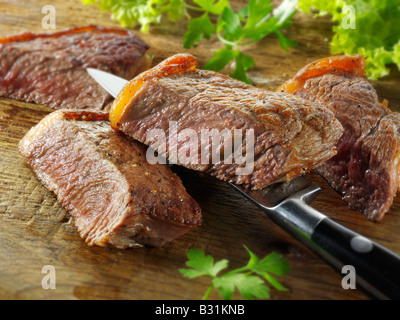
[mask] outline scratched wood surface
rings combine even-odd
[[[291,273],[281,279],[289,292],[271,291],[271,299],[369,299],[361,290],[343,290],[341,286],[342,277],[311,252],[278,228],[253,205],[234,192],[225,184],[207,176],[181,169],[176,169],[190,193],[202,207],[204,222],[201,226],[162,248],[146,248],[123,250],[87,246],[80,238],[69,215],[57,202],[54,195],[41,184],[17,152],[17,144],[27,131],[52,110],[42,106],[0,97],[0,299],[201,299],[209,284],[209,278],[184,279],[178,271],[186,262],[186,252],[193,247],[201,249],[219,259],[229,259],[231,268],[245,265],[247,257],[243,244],[260,256],[275,250],[285,256],[291,268]],[[271,37],[246,48],[246,53],[254,57],[257,65],[249,74],[256,86],[273,90],[305,64],[329,54],[328,40],[331,36],[329,19],[317,20],[298,14],[286,35],[300,43],[297,47],[286,54],[280,47],[276,38]],[[106,26],[120,26],[111,20],[109,14],[101,12],[97,7],[84,5],[79,1],[41,0],[0,0],[0,35],[8,35],[28,30],[42,32],[42,7],[50,3],[56,8],[56,30],[90,24],[100,24]],[[331,190],[321,178],[314,174],[308,175],[323,188],[313,206],[337,221],[381,243],[400,254],[400,199],[398,196],[390,211],[381,223],[373,223],[366,220],[360,213],[349,210],[338,194]],[[187,22],[172,23],[165,21],[164,25],[152,27],[149,34],[140,36],[150,44],[155,63],[177,52],[183,52],[181,41]],[[381,97],[388,100],[393,110],[400,111],[400,74],[395,70],[391,76],[374,83]],[[189,51],[197,56],[203,65],[220,45],[217,41],[211,40]],[[47,264],[56,268],[56,290],[42,289],[42,268]],[[218,293],[212,292],[210,299],[219,299]],[[246,1],[233,1],[239,7]]]

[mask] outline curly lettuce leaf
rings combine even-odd
[[[120,22],[121,26],[126,27],[133,27],[138,24],[141,26],[141,32],[147,33],[150,25],[153,24],[159,24],[162,16],[165,11],[168,15],[168,17],[172,22],[182,18],[187,14],[184,1],[182,0],[127,0],[123,1],[119,0],[81,0],[85,4],[98,5],[102,11],[111,11],[111,16],[112,20]]]
[[[366,71],[368,77],[375,80],[390,73],[389,64],[395,64],[400,70],[400,0],[299,0],[298,4],[298,8],[305,13],[312,13],[317,16],[327,14],[331,15],[333,21],[338,24],[333,27],[334,35],[330,43],[332,54],[339,54],[343,53],[348,55],[361,54],[365,57],[367,62]],[[343,21],[349,17],[349,12],[343,11],[343,7],[347,5],[353,6],[355,15],[355,28],[344,28]],[[319,10],[315,14],[313,10]]]

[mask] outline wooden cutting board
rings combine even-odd
[[[17,151],[17,144],[27,131],[52,110],[45,107],[0,97],[0,299],[201,299],[210,284],[207,277],[190,280],[182,277],[178,270],[184,266],[189,248],[198,248],[218,259],[228,259],[232,268],[243,266],[248,260],[243,244],[260,256],[276,251],[282,254],[289,262],[291,273],[281,279],[288,292],[271,291],[271,299],[369,299],[361,290],[344,290],[341,286],[342,276],[334,271],[323,261],[276,226],[259,210],[220,181],[194,172],[183,170],[177,170],[188,191],[201,205],[204,220],[201,226],[162,248],[146,248],[123,250],[87,246],[80,238],[69,215],[57,202],[55,196],[40,183]],[[285,54],[274,36],[246,48],[246,53],[255,58],[256,66],[249,74],[256,86],[273,90],[290,77],[300,68],[314,60],[329,55],[328,40],[331,36],[329,19],[315,19],[298,14],[286,35],[300,43],[296,48]],[[380,223],[372,223],[359,213],[349,210],[339,196],[316,174],[308,175],[322,187],[322,192],[313,203],[314,207],[339,222],[400,253],[400,199],[398,196],[389,213]],[[185,51],[195,54],[203,65],[212,56],[212,52],[221,46],[216,40],[207,41],[192,50],[182,50],[182,38],[187,22],[173,23],[166,21],[162,25],[152,27],[149,34],[140,36],[151,45],[154,64],[175,53]],[[42,6],[49,4],[49,0],[0,0],[0,35],[8,35],[25,31],[42,32]],[[97,7],[84,5],[78,0],[71,1],[51,0],[56,10],[56,30],[91,24],[118,27],[118,23],[111,21],[109,13],[103,13]],[[382,98],[386,98],[393,110],[400,111],[400,73],[394,70],[391,75],[373,84]],[[42,285],[42,267],[52,265],[56,271],[56,290],[43,290]],[[238,8],[248,1],[232,1]],[[221,299],[214,291],[209,299]]]

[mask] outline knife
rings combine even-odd
[[[231,187],[258,206],[274,222],[285,230],[295,238],[325,260],[340,273],[346,277],[351,287],[353,281],[373,297],[379,299],[400,299],[400,257],[396,254],[379,244],[339,224],[313,208],[309,204],[321,190],[318,185],[301,176],[286,183],[277,183],[257,191],[252,191],[230,183]],[[106,90],[115,98],[128,81],[106,72],[97,69],[87,68],[88,73]]]

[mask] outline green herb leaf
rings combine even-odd
[[[200,17],[191,20],[188,26],[188,31],[184,35],[183,48],[189,48],[194,46],[196,42],[201,42],[203,35],[207,39],[209,39],[215,31],[215,28],[210,19],[208,13],[206,13]]]
[[[204,68],[208,70],[219,71],[225,68],[227,64],[233,60],[237,57],[238,51],[233,51],[230,49],[221,49],[214,52],[214,57],[206,64],[205,64]]]
[[[290,268],[288,265],[287,260],[283,258],[283,256],[275,252],[271,253],[261,260],[252,252],[246,247],[245,248],[249,255],[250,259],[247,265],[248,269],[262,276],[272,285],[277,289],[281,291],[288,291],[284,286],[280,284],[276,278],[269,274],[270,273],[280,276],[282,276],[290,272]]]
[[[250,258],[246,266],[227,272],[219,277],[219,273],[228,267],[228,261],[224,259],[214,263],[214,259],[210,256],[206,256],[203,252],[197,249],[192,249],[188,252],[187,256],[189,260],[185,263],[192,269],[179,269],[182,275],[189,278],[193,278],[201,276],[210,276],[212,279],[212,283],[203,299],[206,299],[211,291],[216,288],[221,296],[227,300],[231,299],[236,289],[244,299],[252,299],[256,298],[263,299],[270,297],[270,288],[265,284],[265,280],[275,288],[281,291],[288,291],[274,276],[268,273],[273,273],[277,275],[283,275],[289,272],[289,268],[287,262],[281,255],[274,252],[261,259],[259,258],[245,246]]]
[[[278,25],[280,29],[285,29],[289,27],[290,26],[292,17],[297,13],[296,7],[298,2],[298,0],[283,0],[281,4],[273,11],[273,16],[278,20],[277,25]]]
[[[214,0],[193,0],[193,2],[197,4],[200,8],[207,12],[218,15],[221,14],[224,9],[224,8],[229,7],[229,0],[222,0],[218,1]]]
[[[232,274],[213,279],[213,286],[219,289],[219,293],[224,299],[228,300],[232,298],[235,288],[237,288],[239,292],[244,299],[250,300],[254,299],[254,297],[262,299],[269,298],[270,296],[269,291],[271,290],[266,286],[265,286],[260,278],[256,276],[248,275],[242,273]]]
[[[210,256],[205,256],[204,252],[200,250],[193,248],[187,254],[188,259],[189,259],[186,263],[187,266],[192,267],[192,269],[180,269],[181,273],[191,278],[203,275],[206,275],[214,277],[222,270],[228,266],[228,260],[221,260],[214,264],[214,259]]]
[[[266,256],[266,257],[259,261],[251,267],[251,270],[257,273],[261,274],[265,272],[272,273],[279,276],[282,276],[290,272],[290,269],[287,262],[283,257],[283,256],[275,252],[272,252],[272,253]]]
[[[248,6],[248,15],[247,22],[244,28],[244,34],[245,38],[251,38],[255,40],[259,40],[263,38],[267,35],[271,33],[276,27],[276,19],[271,18],[271,12],[273,11],[273,7],[268,1],[262,0],[250,0]]]
[[[253,58],[240,52],[238,52],[236,58],[236,66],[234,71],[231,75],[232,77],[240,80],[246,83],[251,84],[251,80],[247,77],[246,72],[248,70],[255,65],[255,62]]]
[[[255,65],[254,59],[241,52],[240,47],[256,42],[275,32],[282,47],[286,51],[297,43],[284,37],[280,30],[288,27],[295,12],[295,5],[298,0],[285,0],[274,10],[270,0],[251,0],[237,12],[231,8],[229,0],[193,0],[193,4],[188,4],[188,0],[81,0],[86,4],[98,5],[102,11],[111,11],[112,19],[120,22],[123,27],[134,27],[139,24],[142,32],[148,32],[150,25],[160,23],[163,15],[167,14],[169,20],[175,21],[185,17],[189,19],[187,31],[184,35],[183,48],[191,48],[205,39],[209,39],[215,34],[221,42],[225,45],[225,49],[219,49],[211,60],[206,64],[207,68],[217,71],[222,70],[230,61],[235,60],[236,66],[231,76],[244,82],[251,83],[246,73],[249,69]],[[203,12],[200,16],[192,19],[188,12]]]
[[[293,41],[283,36],[283,35],[280,31],[276,31],[275,33],[278,37],[278,39],[282,48],[286,51],[288,51],[288,48],[290,47],[294,47],[298,44],[297,43],[296,41]]]
[[[264,272],[264,273],[259,274],[266,279],[274,288],[280,291],[288,291],[288,289],[283,286],[276,278],[269,274]]]
[[[240,16],[233,11],[230,7],[226,7],[223,11],[218,22],[219,28],[217,29],[221,30],[221,29],[225,31],[224,37],[230,40],[236,40],[241,38],[242,34],[242,28],[240,18]]]
[[[246,71],[255,65],[255,62],[253,58],[249,56],[244,54],[238,50],[233,50],[229,48],[221,49],[215,52],[213,57],[204,67],[205,69],[210,70],[219,71],[223,69],[227,64],[233,60],[235,60],[235,68],[231,75],[234,78],[238,79],[242,81],[250,84],[251,82],[246,75]]]

